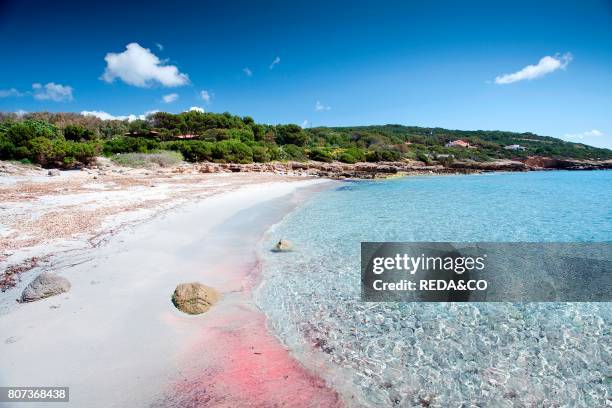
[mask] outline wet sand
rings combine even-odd
[[[19,304],[4,310],[0,318],[0,382],[4,385],[24,385],[70,386],[70,404],[53,403],[52,406],[138,407],[143,406],[252,406],[330,407],[343,405],[338,395],[326,386],[315,373],[305,370],[267,329],[265,318],[252,301],[252,289],[257,281],[256,244],[268,227],[282,218],[299,200],[293,193],[300,187],[314,187],[320,180],[254,184],[177,207],[150,221],[127,227],[109,238],[105,245],[72,251],[56,257],[51,264],[53,271],[71,280],[72,288],[68,293],[28,304]],[[175,309],[169,298],[177,283],[197,281],[216,288],[222,293],[222,300],[204,315],[188,316]],[[17,292],[10,291],[1,295],[15,299]]]

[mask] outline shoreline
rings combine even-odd
[[[585,376],[606,368],[597,357],[605,342],[605,331],[596,325],[586,329],[578,318],[576,327],[572,325],[573,317],[596,318],[605,325],[606,308],[599,304],[561,305],[558,314],[553,304],[503,304],[411,303],[405,309],[396,303],[369,304],[360,301],[359,284],[359,248],[354,242],[358,237],[378,241],[442,241],[454,239],[439,235],[431,220],[442,219],[454,205],[463,228],[478,216],[488,220],[516,201],[530,203],[540,195],[547,198],[535,203],[560,203],[554,209],[581,202],[582,194],[567,199],[568,193],[592,178],[605,182],[585,191],[610,191],[600,188],[609,184],[609,174],[602,172],[590,173],[551,172],[524,174],[493,174],[481,177],[460,177],[462,183],[446,177],[431,177],[379,183],[370,182],[358,183],[360,187],[319,197],[297,211],[273,234],[292,240],[300,250],[286,257],[267,256],[262,308],[268,316],[272,328],[303,364],[316,371],[320,360],[328,365],[326,382],[354,406],[419,405],[443,406],[491,401],[498,404],[540,405],[546,402],[593,406],[603,401],[601,386],[583,380]],[[514,330],[540,333],[546,339],[538,344],[539,352],[531,357],[536,364],[551,364],[550,373],[534,372],[526,364],[515,364],[518,356],[531,350],[530,336],[513,338],[499,347],[486,348]],[[558,384],[549,378],[567,370],[573,360],[583,358],[593,370],[579,369],[580,378],[569,378]],[[495,231],[462,229],[467,235],[456,240],[497,240]],[[530,213],[521,210],[530,207],[516,206],[512,223],[529,226]],[[533,378],[533,391],[528,383],[491,381],[492,376],[502,373],[510,378]],[[594,213],[587,205],[582,210],[590,215],[595,230],[606,217],[605,209]],[[554,227],[536,223],[533,241],[548,241],[545,232]],[[482,391],[471,393],[459,388],[464,377]],[[379,212],[357,224],[352,221],[371,208],[379,208]],[[562,329],[575,345],[567,348],[555,336]],[[559,231],[571,231],[572,221],[553,220]],[[389,197],[393,211],[386,211],[377,201],[380,196]],[[519,226],[508,240],[531,242],[523,237]],[[408,225],[415,231],[434,231],[415,236],[401,231]],[[494,200],[483,187],[497,183]],[[437,379],[447,372],[448,388],[441,387]],[[378,229],[377,224],[393,218],[392,226]],[[601,194],[590,194],[601,207]],[[558,316],[565,312],[574,314],[566,320]],[[433,198],[453,197],[442,204]],[[579,387],[580,393],[564,392]],[[467,356],[454,354],[455,347]],[[458,236],[457,230],[443,234]],[[588,400],[589,393],[601,397]],[[420,205],[422,199],[433,205]],[[587,222],[574,221],[580,226]]]
[[[243,268],[241,290],[230,293],[224,301],[225,313],[218,310],[212,314],[200,336],[188,347],[187,356],[203,353],[210,353],[209,345],[214,342],[223,346],[223,351],[207,358],[205,368],[190,361],[190,357],[186,357],[182,366],[185,377],[175,383],[161,400],[154,402],[153,407],[195,407],[211,405],[217,407],[253,406],[306,407],[344,407],[342,396],[327,386],[319,372],[312,367],[303,365],[270,329],[267,316],[256,302],[255,293],[263,281],[261,257],[259,253],[266,234],[300,205],[322,190],[329,188],[330,181],[316,182],[296,189],[289,194],[259,205],[267,208],[276,207],[274,221],[267,219],[249,245],[252,255],[252,263]],[[228,367],[226,358],[231,361]]]
[[[264,406],[272,401],[278,406],[344,406],[345,402],[357,403],[356,396],[340,379],[327,383],[332,376],[323,360],[304,361],[270,328],[268,316],[256,301],[257,292],[264,282],[260,252],[265,235],[317,190],[334,181],[320,177],[306,177],[293,174],[177,174],[170,169],[162,174],[151,174],[151,170],[125,170],[115,176],[97,179],[87,172],[69,172],[61,177],[34,177],[23,187],[19,182],[0,184],[0,189],[18,201],[0,208],[11,217],[11,209],[24,205],[40,214],[76,211],[76,206],[65,203],[74,198],[80,206],[94,200],[106,200],[112,204],[134,195],[139,199],[103,214],[121,222],[64,239],[64,250],[55,253],[56,244],[48,246],[50,260],[23,272],[23,280],[0,296],[0,325],[11,328],[0,342],[0,365],[11,368],[11,375],[0,374],[2,381],[37,378],[40,383],[48,384],[41,375],[51,375],[53,379],[71,378],[79,380],[72,395],[78,403],[83,403],[85,395],[102,392],[112,396],[116,386],[130,395],[121,401],[100,399],[100,406],[196,407],[209,404],[222,407],[245,406]],[[196,280],[221,290],[223,299],[203,316],[186,316],[175,310],[169,299],[175,284]],[[74,286],[67,294],[24,305],[13,302],[16,295],[41,270],[65,271]],[[89,367],[82,379],[76,377],[76,362],[84,362]],[[25,371],[20,365],[35,367],[39,372],[30,378],[31,367]],[[76,213],[82,218],[99,207]],[[136,389],[127,389],[125,383],[136,384]],[[108,335],[116,332],[117,321],[121,335]],[[174,276],[175,269],[188,271]],[[64,333],[66,323],[75,324]],[[92,319],[101,327],[91,328]],[[21,255],[18,247],[12,255]],[[72,367],[63,373],[63,366]],[[436,176],[449,174],[418,174]]]
[[[241,179],[227,180],[221,192],[172,202],[173,206],[156,208],[153,215],[113,230],[103,245],[71,249],[50,255],[53,261],[23,274],[21,283],[1,294],[0,325],[6,328],[0,347],[0,362],[7,370],[1,374],[3,384],[35,383],[71,386],[72,405],[124,406],[200,406],[205,400],[218,406],[260,406],[271,402],[279,406],[343,406],[339,396],[293,358],[267,328],[265,315],[252,301],[255,260],[253,251],[262,234],[295,204],[290,201],[296,191],[327,183],[323,180],[266,175],[243,185]],[[220,289],[223,299],[203,316],[187,316],[174,309],[169,297],[175,285],[187,281],[199,281]],[[24,285],[30,282],[38,271],[50,269],[71,280],[72,288],[68,293],[27,304],[15,303],[14,299]],[[86,398],[92,395],[100,396],[94,403]]]

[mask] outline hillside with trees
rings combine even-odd
[[[0,114],[0,159],[37,163],[43,166],[68,168],[90,163],[98,155],[112,156],[123,153],[152,153],[166,150],[178,152],[189,162],[206,161],[225,163],[242,163],[280,161],[313,161],[330,162],[336,160],[344,163],[419,160],[427,163],[457,160],[490,161],[496,159],[524,158],[530,156],[599,160],[612,159],[612,151],[534,134],[497,131],[468,131],[396,125],[347,127],[322,127],[303,129],[296,124],[276,125],[258,124],[250,117],[241,117],[225,113],[189,111],[177,114],[159,112],[149,115],[143,120],[102,120],[96,117],[70,113],[31,113],[19,116],[12,114]],[[469,143],[470,147],[444,147],[447,142],[461,140]],[[505,147],[519,144],[520,149],[510,150]]]

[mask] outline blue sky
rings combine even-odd
[[[41,111],[102,112],[114,116],[138,115],[157,110],[179,112],[195,106],[210,111],[249,115],[264,123],[295,123],[307,126],[359,125],[394,123],[462,129],[495,129],[533,132],[612,148],[612,1],[606,0],[564,1],[482,1],[288,2],[284,1],[164,2],[41,2],[0,0],[0,111]]]

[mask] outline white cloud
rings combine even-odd
[[[161,51],[163,51],[164,50],[164,46],[160,43],[155,43],[156,47]]]
[[[582,139],[594,137],[600,137],[605,136],[605,134],[599,130],[595,129],[591,129],[593,130],[582,132],[583,133],[566,134],[565,133],[564,138],[569,139]]]
[[[560,69],[565,69],[572,60],[573,58],[571,53],[567,53],[561,56],[557,53],[554,57],[548,56],[543,57],[536,65],[528,65],[516,72],[509,74],[500,75],[495,78],[495,84],[508,84],[524,80],[530,80],[541,77]]]
[[[54,83],[50,82],[43,86],[39,83],[31,84],[34,91],[33,97],[38,100],[52,100],[58,102],[65,101],[69,101],[73,100],[73,94],[72,96],[73,89],[72,87]]]
[[[158,110],[153,110],[143,113],[145,114],[137,115],[131,114],[127,115],[115,116],[108,113],[104,111],[84,111],[80,112],[81,115],[86,116],[94,116],[100,119],[105,120],[126,120],[130,122],[137,120],[144,120],[147,116],[158,112]]]
[[[162,98],[164,103],[171,103],[176,101],[177,99],[178,101],[179,95],[176,93],[173,93],[165,95]]]
[[[186,111],[194,111],[203,113],[206,111],[203,108],[195,106],[191,107]]]
[[[316,101],[315,108],[313,109],[317,112],[326,111],[332,110],[330,106],[323,105],[320,101]]]
[[[253,74],[251,69],[247,67],[244,67],[242,71],[244,72],[246,76],[251,77]]]
[[[210,103],[212,96],[207,90],[202,90],[200,93],[200,98],[206,102],[206,103]]]
[[[303,128],[307,128],[309,124],[309,121],[308,120],[304,120],[302,123],[301,127]]]
[[[81,111],[80,114],[84,116],[93,116],[103,120],[124,120],[130,118],[136,118],[136,116],[134,115],[118,116],[114,116],[104,111]]]
[[[269,69],[273,69],[274,67],[280,63],[280,57],[278,56],[276,56],[274,60],[272,62],[269,67]]]
[[[16,111],[15,110],[15,114],[20,117],[25,115],[29,112],[21,109]]]
[[[596,129],[586,131],[579,133],[568,133],[561,137],[563,139],[572,142],[576,142],[598,147],[612,149],[612,137],[600,130]]]
[[[0,98],[12,97],[16,97],[24,95],[16,89],[15,88],[11,88],[9,89],[0,89]]]
[[[180,72],[176,66],[172,65],[167,65],[148,49],[142,47],[137,43],[131,43],[126,46],[126,51],[119,53],[109,53],[104,57],[107,65],[101,79],[110,83],[118,78],[130,85],[141,87],[148,87],[155,83],[158,83],[166,87],[175,87],[185,85],[189,83],[189,79],[188,75]]]

